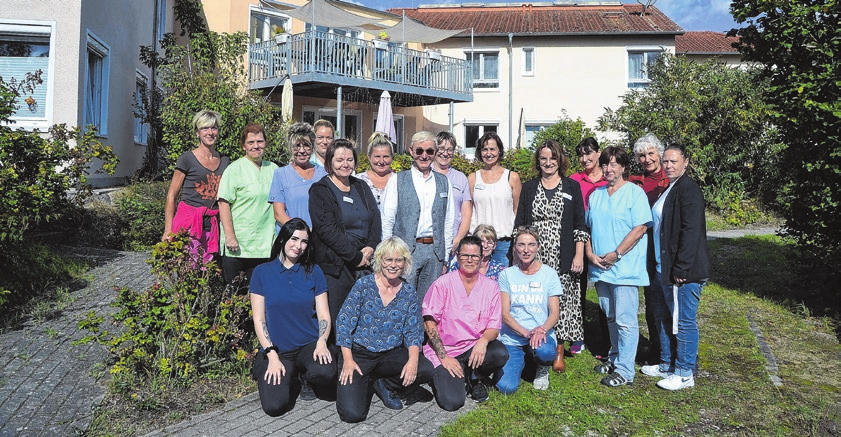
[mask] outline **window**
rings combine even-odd
[[[87,47],[87,66],[85,74],[85,95],[84,126],[93,125],[101,136],[107,135],[108,93],[109,66],[110,62],[109,55],[110,48],[88,30]]]
[[[474,88],[499,88],[499,51],[476,51],[466,53],[467,58],[471,63],[473,74],[473,84]]]
[[[475,124],[465,123],[465,140],[464,144],[465,156],[472,158],[474,156],[478,139],[487,132],[498,132],[498,124]]]
[[[405,153],[404,134],[404,120],[403,115],[395,114],[393,116],[393,120],[395,128],[395,134],[397,138],[393,141],[397,144],[392,152],[396,155]],[[373,115],[372,133],[375,130],[378,118],[376,111]],[[362,149],[360,149],[367,154],[367,144],[363,144]]]
[[[523,76],[534,76],[534,48],[530,47],[522,48],[523,64]]]
[[[352,141],[356,144],[358,149],[361,143],[360,133],[361,127],[361,112],[357,110],[342,109],[344,124],[342,128],[344,132],[338,131],[340,128],[337,123],[337,112],[335,108],[323,108],[303,107],[303,121],[312,125],[319,119],[323,119],[331,122],[337,130],[333,138],[344,138]]]
[[[147,145],[148,129],[148,124],[143,122],[142,118],[136,115],[135,114],[134,127],[134,143],[141,145]],[[137,112],[139,108],[143,108],[143,101],[142,97],[145,92],[147,84],[147,80],[146,76],[137,71],[134,107],[134,111]]]
[[[259,12],[252,10],[251,14],[249,36],[249,43],[256,43],[268,41],[276,34],[288,32],[289,20],[287,17],[266,13],[265,11]]]
[[[524,147],[530,147],[537,133],[543,130],[552,125],[551,123],[546,124],[525,124],[525,130]]]
[[[18,81],[25,79],[28,73],[34,73],[40,70],[42,83],[35,86],[31,92],[25,92],[16,102],[15,112],[10,117],[16,121],[15,128],[20,127],[26,129],[47,129],[51,124],[53,65],[51,39],[54,23],[10,20],[0,24],[0,75],[7,83],[14,79]]]
[[[628,50],[628,88],[643,88],[648,86],[649,81],[648,72],[650,67],[656,60],[663,51],[658,49],[649,51],[641,50]]]
[[[157,13],[157,27],[156,32],[158,41],[160,41],[164,38],[166,26],[166,0],[158,0],[157,4],[158,8]]]

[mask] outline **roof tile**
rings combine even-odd
[[[643,6],[636,4],[594,5],[543,5],[524,4],[517,6],[510,5],[421,7],[417,8],[396,8],[387,11],[401,16],[404,10],[408,17],[418,20],[431,27],[443,29],[474,29],[474,35],[513,33],[517,34],[606,33],[653,33],[676,34],[683,33],[682,28],[655,7],[649,8],[645,15],[641,15]]]
[[[675,47],[676,53],[738,53],[738,51],[730,45],[738,41],[739,37],[727,37],[725,33],[709,31],[689,31],[684,34],[676,36]]]

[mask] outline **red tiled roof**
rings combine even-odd
[[[676,36],[675,49],[675,53],[696,53],[700,54],[729,53],[737,54],[739,51],[732,47],[731,44],[738,41],[739,37],[727,37],[725,33],[709,31],[687,31],[685,34]]]
[[[655,7],[650,7],[644,17],[641,14],[643,6],[636,4],[594,5],[541,5],[523,4],[518,6],[508,5],[473,6],[469,4],[458,6],[407,8],[396,8],[387,11],[399,15],[405,10],[407,16],[421,21],[428,26],[441,29],[468,29],[472,27],[475,35],[497,35],[510,33],[521,34],[580,34],[603,33],[612,34],[635,33],[658,34],[680,34],[684,31],[674,22]]]

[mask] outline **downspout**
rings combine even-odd
[[[508,49],[509,59],[509,80],[508,86],[509,90],[508,94],[509,100],[509,117],[508,140],[509,148],[513,147],[513,75],[513,33],[508,33],[508,39],[509,45]]]

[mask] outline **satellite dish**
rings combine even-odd
[[[646,13],[648,8],[649,8],[654,5],[657,1],[658,0],[635,0],[644,7],[641,14],[643,17]]]

